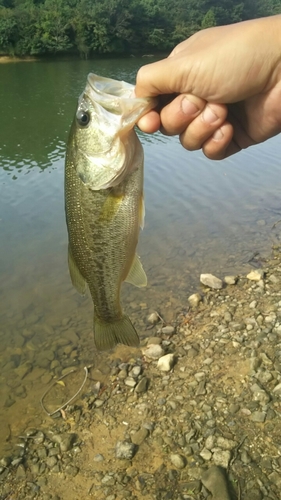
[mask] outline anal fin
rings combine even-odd
[[[147,284],[147,277],[144,270],[140,260],[136,253],[134,259],[128,274],[125,280],[125,281],[134,285],[137,287],[145,287]]]

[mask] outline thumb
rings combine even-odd
[[[174,57],[168,57],[168,58],[143,66],[139,70],[137,74],[135,91],[136,97],[151,97],[163,94],[183,93],[183,80],[182,75],[183,73],[180,62]],[[188,61],[185,61],[184,68],[185,81],[184,84],[184,92],[191,93],[191,89],[188,84]]]

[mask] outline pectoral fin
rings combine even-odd
[[[133,262],[125,281],[134,285],[138,287],[145,287],[147,284],[147,278],[145,272],[138,256],[135,254]]]
[[[71,279],[73,285],[76,289],[81,295],[85,295],[86,289],[86,282],[82,275],[81,274],[75,262],[70,246],[68,248],[68,263],[69,271]]]

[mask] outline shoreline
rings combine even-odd
[[[21,57],[15,56],[0,56],[0,64],[12,63],[21,62],[34,62],[38,60],[37,58],[30,56]]]
[[[6,495],[16,491],[18,500],[30,498],[35,491],[38,499],[77,500],[76,491],[100,500],[112,499],[153,500],[163,493],[168,494],[171,500],[208,498],[230,500],[237,498],[244,500],[278,499],[281,483],[280,413],[281,403],[281,246],[275,245],[263,268],[225,280],[221,289],[198,286],[197,304],[179,314],[177,321],[170,325],[164,323],[160,317],[146,319],[153,329],[148,328],[139,350],[118,346],[106,373],[102,371],[103,364],[89,366],[90,376],[86,390],[75,402],[54,418],[43,418],[42,425],[35,428],[26,428],[17,439],[18,447],[8,443],[7,455],[1,458],[0,492]],[[68,488],[70,477],[73,491]],[[113,487],[117,494],[112,496]]]

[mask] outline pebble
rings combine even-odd
[[[212,456],[212,452],[208,449],[205,446],[205,449],[204,447],[200,453],[200,456],[206,461],[207,461],[211,460]]]
[[[73,477],[74,477],[78,474],[79,470],[79,468],[70,464],[68,464],[65,468],[65,472],[69,475]]]
[[[235,276],[229,275],[231,276],[225,276],[224,278],[224,282],[228,285],[235,285],[237,281],[237,277]]]
[[[134,443],[125,441],[118,441],[115,448],[115,454],[116,458],[121,459],[131,460],[135,454],[136,452],[136,446]]]
[[[17,468],[16,475],[16,480],[20,480],[25,478],[26,476],[25,468],[24,468],[23,464],[19,464]]]
[[[20,379],[22,379],[28,374],[32,371],[33,367],[31,363],[29,362],[25,362],[25,363],[21,365],[17,368],[14,370],[15,374],[19,376]]]
[[[58,444],[59,444],[61,452],[65,452],[71,450],[74,441],[76,436],[72,433],[63,433],[61,434],[56,434],[50,435],[50,439],[54,442]]]
[[[156,324],[159,322],[159,317],[157,313],[155,312],[154,312],[150,314],[147,318],[148,323],[155,325]]]
[[[221,289],[223,285],[222,280],[218,278],[211,274],[201,274],[200,277],[200,282],[206,286],[213,289]]]
[[[54,456],[50,456],[52,457],[48,457],[46,460],[46,463],[48,467],[52,468],[53,467],[57,464],[57,458]]]
[[[127,377],[124,381],[125,385],[127,385],[129,387],[133,388],[135,387],[137,383],[135,379],[131,377]]]
[[[227,439],[221,436],[218,436],[217,441],[217,443],[218,447],[219,447],[226,450],[230,450],[234,449],[237,445],[237,441],[236,443],[234,440]]]
[[[157,365],[159,369],[159,370],[167,372],[171,370],[174,365],[175,361],[175,355],[172,353],[168,354],[167,354],[159,358]]]
[[[275,471],[269,475],[270,480],[279,488],[279,492],[281,489],[281,474]]]
[[[281,383],[277,384],[273,389],[272,392],[277,395],[279,396],[280,395],[281,397]]]
[[[104,456],[101,454],[96,454],[93,459],[95,462],[100,462],[104,461]]]
[[[143,355],[148,358],[153,359],[159,359],[164,353],[164,351],[161,346],[156,344],[152,344],[142,350]]]
[[[251,458],[246,450],[242,450],[241,453],[241,461],[246,464],[248,464],[252,462]]]
[[[167,325],[168,326],[163,327],[161,331],[162,331],[163,334],[171,335],[175,333],[175,327]]]
[[[250,388],[253,393],[253,397],[254,401],[258,401],[262,404],[265,404],[269,402],[271,398],[270,397],[265,390],[260,387],[257,383],[254,383]]]
[[[215,443],[215,439],[214,435],[209,435],[206,440],[205,444],[205,448],[209,450],[211,450],[213,448]]]
[[[138,393],[146,392],[148,385],[148,379],[145,377],[143,377],[138,383],[135,388],[135,392]]]
[[[178,469],[183,469],[186,465],[186,461],[185,457],[179,454],[171,454],[170,456],[170,460],[173,465]]]
[[[195,308],[199,306],[200,302],[202,302],[202,298],[200,294],[199,293],[195,293],[191,295],[187,299],[190,306]]]
[[[231,452],[228,450],[223,450],[219,448],[215,448],[211,451],[213,451],[213,460],[215,464],[216,465],[224,468],[227,469],[229,465],[231,458]]]
[[[265,275],[264,270],[260,269],[255,269],[257,270],[252,270],[251,272],[247,274],[247,279],[251,281],[253,281],[260,282],[258,281],[263,280],[264,276]]]
[[[129,376],[134,378],[138,378],[141,373],[142,369],[141,366],[137,365],[135,366],[130,370],[129,375]]]
[[[145,428],[141,428],[141,429],[136,432],[136,433],[131,436],[132,443],[136,444],[134,445],[139,445],[148,437],[149,433],[149,431]]]
[[[251,420],[255,422],[263,423],[265,420],[266,416],[266,412],[262,411],[254,411],[251,416]]]
[[[115,479],[111,475],[107,474],[102,478],[101,483],[106,485],[109,486],[113,486],[115,483]]]

